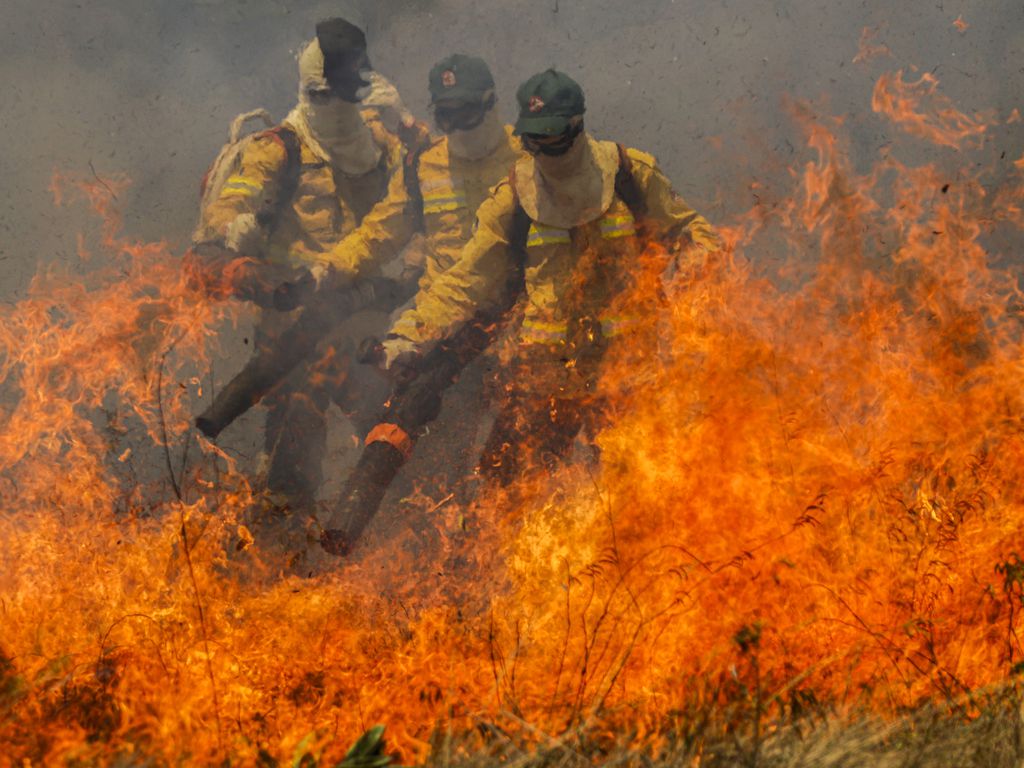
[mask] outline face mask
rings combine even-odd
[[[567,153],[583,130],[583,123],[580,121],[570,126],[564,133],[551,136],[543,134],[536,134],[524,133],[521,137],[523,147],[526,151],[535,156],[540,155],[555,157],[563,155]]]
[[[579,174],[587,175],[588,171],[593,170],[588,151],[588,142],[584,140],[574,141],[564,150],[559,153],[539,153],[534,155],[535,166],[545,180],[550,183],[572,180],[578,180]],[[561,187],[560,182],[556,186]],[[569,188],[573,187],[570,182]]]
[[[618,149],[612,142],[594,142],[584,132],[561,155],[537,154],[519,161],[517,165],[516,182],[521,204],[531,218],[550,226],[568,229],[595,220],[608,208],[614,195],[614,179],[618,166]]]
[[[324,78],[328,84],[331,91],[339,98],[350,103],[358,103],[371,91],[371,83],[368,77],[369,72],[367,56],[361,53],[358,57],[345,59],[337,63],[332,69],[324,71]]]
[[[484,113],[477,125],[465,130],[455,130],[448,133],[448,145],[450,153],[455,157],[467,160],[479,160],[492,154],[502,143],[507,141],[506,132],[495,109],[491,109]]]
[[[442,132],[450,134],[456,131],[469,131],[481,125],[487,115],[492,109],[496,101],[493,95],[482,103],[444,104],[434,105],[434,122]]]
[[[357,105],[358,90],[367,84],[361,75],[363,58],[352,61],[352,66],[345,70],[352,74],[352,78],[339,80],[340,67],[335,66],[329,79],[325,74],[324,56],[317,41],[313,39],[299,56],[299,73],[300,79],[299,106],[288,119],[317,155],[348,175],[360,176],[376,168],[381,152],[364,121]],[[342,85],[339,93],[339,81]]]
[[[315,144],[314,148],[326,160],[347,174],[354,176],[362,175],[376,168],[381,152],[364,121],[357,105],[341,98],[331,91],[313,90],[306,88],[300,95],[300,103],[296,111],[298,127]]]
[[[359,109],[355,104],[340,97],[331,91],[324,93],[323,91],[313,92],[307,91],[300,101],[300,106],[315,137],[322,143],[335,143],[363,132],[363,122]]]

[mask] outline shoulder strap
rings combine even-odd
[[[422,146],[408,147],[403,164],[404,183],[409,203],[408,213],[412,218],[415,231],[420,232],[425,231],[424,216],[424,204],[422,192],[420,185],[419,166],[423,150]]]
[[[623,201],[636,219],[641,220],[647,217],[647,202],[632,171],[632,162],[624,145],[617,144],[619,162],[614,182],[615,192]],[[515,182],[515,164],[512,165],[508,177],[515,203],[515,213],[512,232],[510,238],[510,246],[518,252],[525,250],[530,221],[528,216],[520,204]]]
[[[425,230],[422,191],[420,185],[420,163],[422,154],[432,145],[428,127],[420,121],[414,120],[410,123],[400,122],[395,133],[406,152],[403,163],[404,184],[410,204],[408,213],[413,219],[415,230],[421,232]]]
[[[646,200],[632,171],[632,162],[624,145],[617,144],[619,164],[614,183],[616,193],[626,204],[635,219],[641,220],[647,217],[647,207]]]
[[[516,186],[516,165],[514,162],[509,171],[508,180],[514,203],[512,223],[509,233],[509,251],[513,261],[513,268],[509,276],[508,295],[510,304],[514,302],[525,286],[526,247],[531,221],[520,201]]]
[[[280,138],[286,150],[286,176],[289,177],[292,184],[297,183],[298,173],[301,163],[301,148],[299,142],[298,136],[293,129],[285,125],[281,125],[271,131]]]
[[[511,251],[519,261],[525,262],[525,252],[531,221],[520,201],[516,185],[516,163],[511,166],[508,175],[508,180],[514,203],[514,208],[512,225],[509,235],[509,247]]]
[[[284,125],[280,125],[266,132],[266,134],[278,140],[285,150],[286,157],[279,181],[278,193],[274,200],[262,206],[256,214],[257,221],[269,235],[276,226],[281,211],[293,198],[297,188],[301,165],[301,148],[297,134],[294,130]]]

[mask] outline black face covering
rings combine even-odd
[[[370,82],[363,78],[362,72],[371,69],[366,48],[366,40],[363,31],[340,17],[319,22],[316,27],[317,39],[324,57],[324,76],[329,86],[330,94],[350,103],[360,102],[359,91],[369,86]]]
[[[358,103],[362,98],[361,91],[370,86],[370,82],[363,77],[362,73],[368,69],[368,59],[363,55],[362,60],[349,64],[343,69],[325,70],[325,77],[330,87],[331,94],[349,103]]]
[[[532,155],[542,154],[548,156],[557,156],[564,155],[573,145],[577,137],[582,133],[584,128],[582,120],[571,125],[564,133],[551,136],[543,134],[537,134],[525,133],[521,135],[522,147]]]
[[[438,128],[445,133],[451,133],[455,131],[468,131],[481,125],[485,118],[487,113],[495,105],[495,98],[493,95],[482,103],[467,103],[455,105],[435,105],[434,110],[434,119]]]

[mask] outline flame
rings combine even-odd
[[[872,42],[880,31],[879,27],[873,28],[865,26],[862,30],[858,46],[858,52],[853,59],[853,63],[862,63],[879,56],[891,56],[891,50],[884,44],[876,45]]]
[[[903,70],[893,73],[883,74],[876,83],[872,100],[872,108],[888,118],[912,135],[917,136],[938,145],[956,149],[962,146],[976,146],[987,127],[984,117],[979,116],[971,117],[961,112],[945,97],[938,93],[938,80],[932,74],[924,73],[915,81],[908,82],[903,79]]]
[[[196,294],[166,244],[131,243],[117,233],[113,183],[78,185],[104,218],[99,246],[113,266],[80,274],[48,268],[0,322],[0,381],[8,388],[0,439],[3,472],[0,669],[0,739],[12,760],[110,762],[137,754],[190,765],[314,755],[337,760],[360,731],[385,721],[391,748],[404,760],[424,759],[436,733],[480,731],[550,746],[581,732],[600,744],[625,739],[653,746],[687,714],[762,692],[766,708],[795,707],[801,696],[890,715],[926,701],[953,699],[1004,679],[1020,661],[1024,496],[1019,293],[1014,275],[995,269],[985,243],[995,225],[1020,229],[1018,177],[997,193],[968,166],[952,177],[941,165],[903,165],[890,149],[868,173],[856,172],[840,123],[792,106],[813,159],[792,171],[793,195],[770,211],[761,207],[721,228],[726,246],[720,254],[672,253],[648,243],[618,309],[641,318],[632,335],[607,351],[597,389],[612,416],[595,437],[599,460],[581,446],[567,466],[463,506],[426,483],[370,537],[355,558],[314,579],[284,577],[247,528],[254,492],[228,455],[187,435],[216,325],[239,311]],[[954,110],[929,75],[907,84],[897,72],[877,81],[874,108],[915,138],[967,152],[987,125]],[[656,300],[668,258],[679,262],[663,299]]]

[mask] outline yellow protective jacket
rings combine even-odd
[[[530,223],[526,241],[525,292],[522,323],[518,331],[518,342],[548,347],[557,360],[558,348],[567,344],[571,322],[585,316],[600,324],[604,337],[615,336],[623,321],[609,313],[609,302],[620,281],[607,273],[616,269],[627,269],[643,247],[634,215],[617,190],[609,207],[600,218],[569,230]],[[410,340],[424,348],[451,335],[479,309],[499,304],[517,259],[509,247],[518,200],[508,178],[497,185],[477,212],[476,231],[452,267],[419,291],[414,306],[401,315],[390,333]],[[665,243],[687,239],[709,251],[718,250],[718,240],[708,222],[685,203],[656,165],[653,157],[636,149],[626,149],[633,178],[646,207],[645,232]],[[578,269],[581,254],[587,252],[594,264],[615,265],[613,270],[600,269],[581,276]]]
[[[386,198],[367,215],[359,228],[348,235],[323,258],[342,273],[360,276],[374,272],[413,237],[420,225],[415,207],[422,203],[425,267],[420,282],[421,287],[428,285],[452,265],[471,236],[476,211],[496,183],[507,176],[510,169],[522,153],[521,145],[513,135],[511,126],[506,126],[507,141],[499,146],[487,157],[477,160],[465,160],[449,153],[447,136],[435,139],[413,160],[415,167],[407,163],[404,173],[415,174],[418,185],[403,184],[393,187]]]
[[[285,143],[275,130],[267,131],[255,138],[244,152],[238,172],[227,179],[218,198],[209,207],[206,214],[211,229],[221,235],[238,215],[245,213],[255,214],[268,209],[276,212],[261,257],[273,263],[285,263],[298,267],[308,267],[325,260],[324,255],[344,237],[358,228],[377,203],[397,193],[402,185],[403,146],[397,137],[386,130],[372,112],[365,112],[364,117],[381,152],[381,161],[376,169],[360,177],[349,177],[318,157],[296,132],[299,148],[299,165],[293,193],[289,200],[278,200],[279,191],[287,186],[287,151]]]

